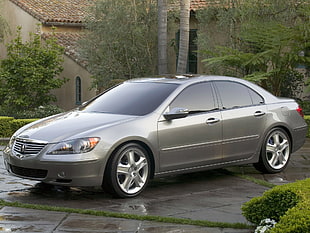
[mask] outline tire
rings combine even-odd
[[[277,173],[283,171],[286,167],[288,163],[291,156],[291,141],[288,135],[283,129],[279,128],[274,128],[266,136],[262,145],[259,162],[253,165],[258,170],[264,173]]]
[[[116,151],[112,156],[110,160],[106,169],[104,180],[103,188],[108,192],[114,195],[114,196],[123,198],[134,197],[140,194],[145,188],[149,180],[150,174],[150,160],[149,155],[143,147],[138,144],[134,143],[128,143],[123,146]]]

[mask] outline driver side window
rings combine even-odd
[[[216,108],[214,98],[213,91],[211,85],[211,83],[207,82],[203,83],[200,83],[192,85],[184,89],[176,98],[170,105],[170,109],[177,108],[184,108],[189,110],[189,112],[202,111],[208,111],[212,110]]]

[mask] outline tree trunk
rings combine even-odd
[[[180,31],[179,48],[178,59],[177,70],[177,74],[182,74],[186,73],[187,63],[188,58],[189,40],[189,30],[190,10],[190,0],[180,0]]]
[[[167,72],[167,68],[168,64],[167,59],[167,0],[158,0],[158,74],[166,74]]]

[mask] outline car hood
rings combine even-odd
[[[138,117],[136,116],[120,115],[103,113],[73,111],[66,113],[57,115],[40,120],[26,126],[22,128],[15,133],[15,136],[27,139],[38,140],[47,142],[51,143],[55,143],[63,140],[75,138],[79,137],[96,136],[100,136],[96,131],[117,124],[131,120]],[[90,131],[94,133],[89,136]]]

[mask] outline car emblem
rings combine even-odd
[[[21,153],[24,154],[26,150],[26,145],[24,143],[21,147]]]

